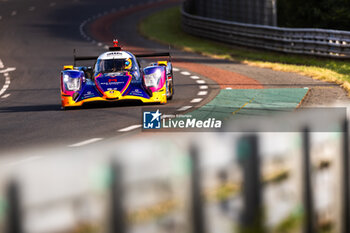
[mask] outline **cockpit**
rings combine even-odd
[[[133,62],[131,58],[126,58],[128,59],[121,58],[123,59],[98,59],[96,64],[95,67],[95,73],[109,73],[125,71],[133,71],[136,69],[135,62]]]

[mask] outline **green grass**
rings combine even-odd
[[[182,31],[181,26],[181,17],[179,7],[174,7],[158,12],[148,17],[141,22],[139,29],[141,34],[150,39],[187,51],[194,52],[213,57],[221,58],[238,61],[250,65],[268,68],[286,72],[294,72],[317,79],[326,81],[336,83],[342,86],[350,93],[350,62],[343,60],[320,58],[310,56],[292,55],[240,47],[228,45],[197,37],[188,34]]]

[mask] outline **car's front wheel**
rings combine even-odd
[[[169,83],[168,90],[169,94],[167,98],[168,100],[172,100],[174,93],[174,88],[173,79],[171,79],[171,81]]]

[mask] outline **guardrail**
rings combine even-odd
[[[276,26],[276,0],[236,0],[232,1],[212,0],[187,0],[183,3],[187,12],[191,12],[195,15],[212,18],[218,19],[238,22],[252,24],[265,25]]]
[[[350,32],[345,31],[322,29],[308,29],[286,28],[270,26],[259,25],[240,23],[197,16],[187,13],[182,6],[181,12],[182,16],[182,26],[184,31],[190,34],[215,40],[227,43],[252,47],[288,53],[313,55],[318,56],[337,58],[350,58]]]

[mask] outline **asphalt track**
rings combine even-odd
[[[84,37],[84,30],[87,20],[104,13],[116,12],[132,8],[137,5],[147,3],[139,0],[128,1],[114,0],[93,1],[89,0],[64,0],[56,1],[34,0],[0,0],[0,48],[0,87],[7,90],[0,89],[0,151],[3,152],[20,148],[39,147],[46,145],[79,146],[99,141],[99,140],[126,134],[138,128],[141,121],[142,104],[134,103],[121,103],[102,105],[95,105],[80,109],[63,112],[60,108],[59,73],[63,65],[72,63],[72,52],[75,47],[80,55],[96,55],[105,51],[104,44],[91,41]],[[188,106],[195,107],[204,103],[214,96],[213,90],[218,89],[213,82],[198,98],[200,86],[204,86],[209,81],[201,77],[196,77],[181,70],[175,72],[176,92],[174,99],[166,106],[182,111]],[[191,103],[195,98],[197,102]],[[125,39],[125,31],[122,39]]]
[[[162,8],[180,3],[176,0],[147,1],[135,0],[130,1],[112,0],[62,0],[58,1],[30,0],[0,0],[0,153],[5,155],[6,151],[32,147],[39,148],[51,145],[78,147],[108,139],[121,137],[140,132],[142,111],[143,105],[134,102],[91,105],[76,110],[64,111],[60,108],[59,74],[63,65],[72,64],[72,49],[77,49],[79,55],[97,55],[104,52],[113,38],[118,38],[124,48],[133,52],[158,51],[168,51],[169,47],[160,45],[141,37],[136,30],[138,22],[147,15]],[[205,57],[171,49],[175,68],[175,93],[174,99],[166,105],[156,105],[157,108],[170,108],[177,112],[192,111],[207,104],[219,94],[220,90],[225,88],[242,89],[277,88],[296,87],[300,88],[326,84],[300,76],[253,68],[246,69],[245,65]],[[151,61],[143,60],[142,66]],[[232,72],[238,70],[240,74]]]

